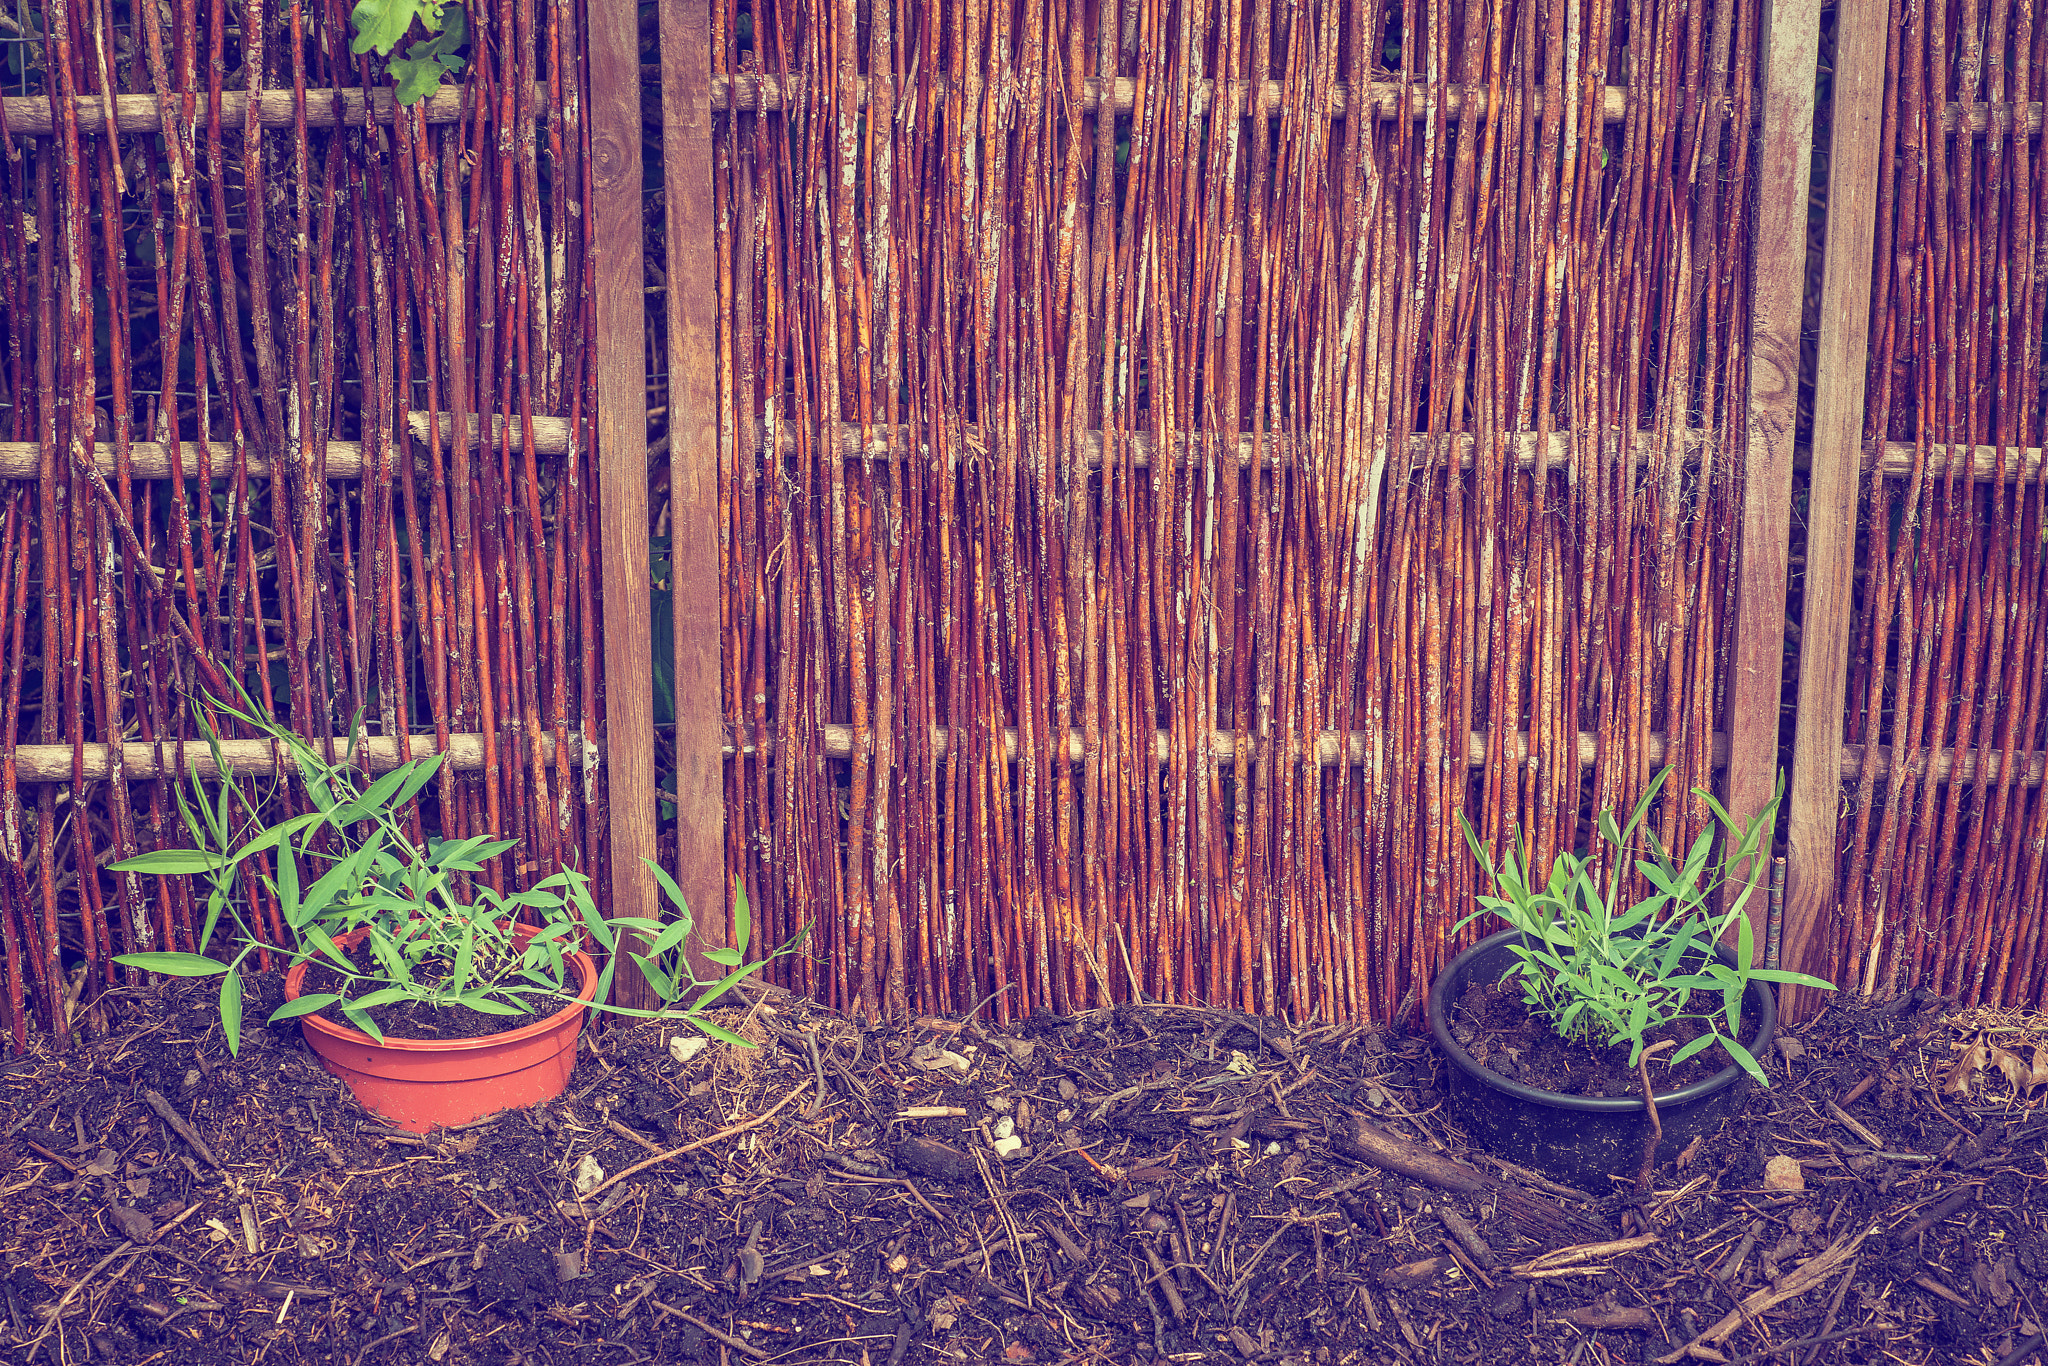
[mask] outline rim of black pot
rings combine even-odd
[[[1526,935],[1510,928],[1487,937],[1458,954],[1438,974],[1426,998],[1426,1013],[1437,1044],[1461,1071],[1497,1091],[1525,1101],[1573,1111],[1611,1114],[1643,1111],[1645,1107],[1642,1097],[1587,1097],[1562,1094],[1524,1085],[1494,1073],[1473,1059],[1450,1034],[1448,1006],[1443,995],[1444,987],[1467,961],[1503,943],[1526,941]],[[1747,1075],[1740,1065],[1732,1062],[1720,1072],[1673,1091],[1654,1095],[1658,1105],[1686,1104],[1715,1093]],[[1754,1003],[1757,1012],[1754,1039],[1767,1040],[1775,1027],[1775,997],[1768,984],[1751,979],[1745,1005]],[[1717,955],[1733,963],[1733,955],[1725,945],[1716,945]]]

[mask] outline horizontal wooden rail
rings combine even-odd
[[[2012,101],[1964,103],[1954,102],[1946,103],[1941,110],[1941,125],[1944,133],[1954,133],[1960,127],[1967,127],[1972,134],[1982,135],[1988,132],[1995,117],[2006,132],[2026,136],[2037,136],[2042,128],[2043,104],[2037,100],[2021,106]]]
[[[308,127],[360,124],[367,104],[373,119],[390,123],[395,95],[390,87],[308,90],[306,112]],[[767,75],[713,75],[712,100],[714,111],[758,112],[780,110],[801,93],[802,77],[783,80]],[[1945,133],[1966,127],[1974,135],[1986,135],[1995,121],[2013,135],[2034,136],[2040,132],[2044,110],[2041,102],[1950,103],[1942,108],[1940,119]],[[38,138],[56,133],[51,101],[47,96],[16,96],[3,100],[9,133]],[[122,94],[114,96],[114,125],[117,132],[146,134],[161,131],[158,95]],[[291,90],[256,91],[258,125],[289,128],[295,124],[295,95]],[[447,85],[420,105],[428,124],[451,123],[462,118],[464,89]],[[1392,119],[1402,111],[1403,91],[1398,82],[1373,82],[1366,89],[1376,118]],[[104,96],[75,95],[79,133],[102,134],[108,125]],[[242,128],[251,96],[245,91],[222,92],[223,131]],[[1609,85],[1602,93],[1602,117],[1606,123],[1619,123],[1627,116],[1627,88]],[[1445,116],[1461,118],[1468,103],[1484,98],[1484,92],[1453,85],[1444,89]],[[1135,105],[1136,81],[1121,76],[1112,82],[1111,101],[1116,112],[1130,112]],[[1413,117],[1426,117],[1432,102],[1431,87],[1412,83],[1406,90],[1407,112]],[[1261,112],[1270,117],[1279,112],[1285,99],[1282,82],[1265,81],[1261,93]],[[1333,85],[1328,108],[1330,117],[1346,117],[1353,101],[1349,85]],[[1082,112],[1100,109],[1104,81],[1092,77],[1083,79]],[[1213,81],[1196,81],[1192,102],[1195,115],[1205,115],[1213,100]],[[537,85],[534,106],[538,114],[548,109],[546,86]],[[207,96],[195,91],[196,120],[206,117]],[[857,103],[864,108],[869,98],[869,80],[861,78]],[[943,94],[944,80],[934,82]]]
[[[1989,445],[1966,446],[1930,444],[1924,469],[1929,476],[1945,474],[1952,458],[1968,458],[1970,477],[1979,482],[1991,482],[1997,479],[1997,447]],[[2006,448],[2006,480],[2033,479],[2041,473],[2042,448],[2010,447]],[[1915,457],[1915,444],[1908,442],[1886,442],[1880,458],[1882,473],[1888,477],[1905,478],[1912,473]],[[1865,460],[1870,458],[1873,448],[1865,446]]]
[[[1916,751],[1914,755],[1924,763],[1927,776],[1936,784],[1977,781],[1980,751],[1968,749],[1959,751],[1945,748],[1935,751]],[[1842,768],[1844,781],[1859,779],[1867,755],[1875,767],[1874,777],[1881,779],[1891,774],[1892,750],[1889,746],[1844,745]],[[2040,787],[2048,770],[2048,752],[2015,753],[2015,777],[2020,784],[2029,787]],[[1994,751],[1981,752],[1984,766],[1983,781],[1994,782],[2001,776],[2000,754]]]
[[[838,434],[843,457],[885,460],[912,448],[909,428],[897,427],[893,446],[880,427],[863,430],[858,424],[842,424]],[[1461,468],[1472,468],[1479,438],[1468,431],[1440,436],[1409,434],[1410,466],[1420,468],[1443,441],[1450,443]],[[1876,456],[1884,476],[1902,478],[1912,474],[1915,454],[1914,444],[1893,442],[1867,449],[1866,456]],[[2006,480],[2036,478],[2042,466],[2041,448],[2007,448]],[[1537,433],[1522,431],[1502,434],[1518,468],[1529,469],[1536,463]],[[1996,447],[1969,447],[1970,477],[1987,483],[1997,478]],[[1264,463],[1275,466],[1288,463],[1298,438],[1282,432],[1264,437]],[[1665,438],[1660,432],[1638,430],[1630,443],[1638,466],[1653,462]],[[1563,469],[1571,455],[1571,432],[1553,430],[1548,440],[1546,468]],[[1132,461],[1136,467],[1149,467],[1159,442],[1150,432],[1133,432],[1129,438]],[[1686,428],[1680,438],[1687,457],[1694,460],[1716,435],[1712,429]],[[1099,467],[1103,460],[1104,433],[1092,429],[1082,434],[1083,454],[1090,467]],[[1182,465],[1191,464],[1207,437],[1198,433],[1171,438]],[[1960,453],[1966,448],[1930,445],[1925,470],[1938,476],[1946,471],[1952,450]],[[1254,461],[1254,436],[1240,433],[1235,440],[1236,462],[1247,467]],[[796,452],[796,435],[787,423],[776,424],[777,449],[785,456]],[[978,426],[963,423],[960,439],[973,451],[988,447]],[[757,426],[757,438],[765,443],[767,427]],[[544,452],[546,438],[536,434]]]
[[[326,477],[337,482],[362,478],[366,460],[362,442],[330,439],[326,447]],[[0,442],[0,480],[33,480],[39,476],[40,446],[32,442]],[[130,474],[133,479],[164,480],[171,478],[170,446],[153,442],[133,442],[130,449]],[[533,418],[536,454],[561,455],[568,451],[568,421],[560,417]],[[225,443],[211,442],[206,445],[215,481],[227,479],[234,469],[234,449]],[[116,475],[116,454],[111,442],[99,441],[94,450],[95,468],[110,480]],[[199,442],[184,442],[179,444],[184,476],[189,480],[197,478]],[[273,472],[271,460],[251,454],[247,469],[252,478],[269,478]],[[426,412],[410,413],[408,422],[416,436],[425,441],[429,424]],[[452,419],[444,413],[439,417],[446,430],[444,437],[452,435]],[[470,427],[473,439],[477,424],[472,417]]]
[[[381,123],[391,122],[395,91],[390,87],[346,87],[306,91],[306,120],[309,127],[361,124],[367,103],[372,118]],[[14,135],[51,136],[57,131],[50,98],[46,96],[5,97],[4,108],[8,131]],[[117,94],[114,98],[114,124],[117,132],[151,134],[162,131],[159,98],[156,94]],[[265,128],[295,126],[295,93],[290,89],[256,91],[257,123]],[[444,86],[418,105],[429,124],[456,123],[464,113],[464,86]],[[106,131],[106,100],[98,95],[74,95],[79,133],[96,134]],[[224,91],[220,102],[223,132],[236,131],[243,127],[251,95],[245,91]],[[195,92],[195,122],[202,126],[208,116],[208,95]],[[549,103],[546,85],[535,85],[535,113],[544,113]],[[169,95],[176,113],[182,110],[182,93]]]
[[[1314,753],[1303,752],[1300,759],[1331,768],[1342,762],[1362,766],[1374,737],[1369,732],[1353,731],[1347,736],[1326,730],[1308,742]],[[826,758],[845,759],[853,756],[857,733],[853,727],[828,723],[822,729]],[[744,753],[773,754],[775,740],[745,742],[728,729],[721,750],[728,759]],[[1235,764],[1237,757],[1237,735],[1228,731],[1213,731],[1209,737],[1210,755],[1220,763]],[[1489,743],[1486,731],[1474,731],[1468,736],[1467,761],[1475,768],[1486,761]],[[1588,731],[1578,735],[1578,758],[1581,766],[1590,766],[1597,760],[1597,738]],[[1088,755],[1081,731],[1070,730],[1065,747],[1069,763],[1084,763]],[[1163,765],[1171,757],[1173,742],[1169,732],[1155,732],[1152,748],[1154,761]],[[934,756],[944,756],[951,738],[946,727],[931,727],[930,742]],[[1648,761],[1655,765],[1664,761],[1665,736],[1653,733],[1647,737]],[[1014,727],[1003,730],[1004,761],[1017,761],[1019,738]],[[1718,767],[1726,762],[1726,737],[1717,733],[1712,742],[1712,762]],[[1529,756],[1529,740],[1525,732],[1516,735],[1516,760],[1525,762]],[[1249,742],[1249,757],[1256,763],[1261,740]]]
[[[858,424],[841,424],[838,434],[841,455],[848,459],[886,460],[911,450],[910,428],[898,426],[893,444],[879,427],[864,432]],[[1968,451],[1971,478],[1984,483],[1997,478],[1997,449],[1992,446],[1958,447],[1931,445],[1923,468],[1932,476],[1946,473],[1951,451]],[[1472,468],[1478,438],[1468,432],[1440,438],[1421,433],[1408,436],[1411,467],[1421,468],[1443,441],[1451,444],[1461,468]],[[39,475],[40,447],[34,442],[0,442],[0,480],[33,480]],[[133,442],[130,451],[130,477],[141,480],[167,480],[172,476],[169,446],[152,442]],[[330,440],[326,449],[326,478],[347,482],[361,478],[366,464],[361,442]],[[536,454],[556,456],[568,453],[568,420],[541,415],[532,419]],[[1884,476],[1902,478],[1912,473],[1916,448],[1911,443],[1887,442],[1878,456]],[[2008,447],[2006,480],[2031,480],[2040,476],[2042,449]],[[1528,431],[1503,434],[1517,467],[1527,470],[1535,464],[1537,435]],[[1284,433],[1264,437],[1265,464],[1276,466],[1288,463],[1297,438]],[[1138,432],[1129,437],[1133,465],[1148,468],[1158,443],[1152,433]],[[1638,466],[1653,461],[1663,437],[1657,432],[1638,431],[1631,442]],[[215,480],[225,480],[233,471],[233,449],[215,441],[207,446]],[[1547,468],[1562,468],[1570,457],[1570,432],[1551,432]],[[1084,458],[1091,467],[1101,466],[1105,434],[1091,429],[1081,435]],[[95,444],[94,465],[105,478],[115,478],[117,461],[110,441]],[[1192,463],[1206,436],[1195,434],[1173,438],[1182,465]],[[1714,434],[1710,429],[1687,428],[1682,438],[1688,457],[1694,459]],[[784,457],[795,454],[798,438],[788,423],[775,424],[776,448]],[[186,479],[197,478],[199,442],[184,442],[180,448]],[[1235,441],[1237,463],[1248,467],[1254,460],[1254,437],[1241,433]],[[978,425],[962,424],[961,439],[971,451],[987,449]],[[247,463],[251,478],[271,478],[272,462],[252,454]],[[415,438],[425,441],[429,415],[414,411],[407,420]],[[756,442],[766,445],[768,424],[756,424]],[[453,434],[451,419],[442,414],[444,445]],[[469,426],[473,441],[478,425],[472,416]],[[493,419],[494,438],[503,424]],[[1879,450],[1875,446],[1866,449],[1866,459]]]
[[[751,74],[715,74],[712,78],[713,111],[763,112],[779,110],[801,97],[804,78]],[[1963,129],[1980,136],[1989,132],[1995,120],[2005,132],[2030,137],[2039,134],[2043,117],[2042,102],[2006,102],[1944,103],[1938,116],[1945,134]],[[1389,120],[1400,114],[1404,92],[1399,82],[1369,82],[1367,93],[1376,117]],[[1628,88],[1610,85],[1603,90],[1602,121],[1617,124],[1627,117]],[[1444,89],[1445,115],[1460,118],[1468,102],[1485,98],[1485,90],[1454,85]],[[1111,82],[1111,105],[1117,113],[1130,113],[1136,102],[1136,79],[1120,76]],[[1407,112],[1413,117],[1425,117],[1431,105],[1432,87],[1412,82],[1406,89]],[[1281,110],[1285,93],[1283,82],[1271,79],[1262,83],[1259,111],[1270,117]],[[1080,111],[1091,114],[1102,106],[1104,81],[1098,77],[1083,78]],[[1328,108],[1331,117],[1343,118],[1352,106],[1351,86],[1339,82],[1332,87]],[[1196,116],[1206,114],[1214,100],[1214,81],[1194,81],[1191,105]],[[858,80],[856,103],[864,109],[870,98],[870,80],[864,77]],[[946,81],[935,77],[932,84],[939,99],[946,96]],[[1725,99],[1720,111],[1725,118],[1732,110]],[[1544,97],[1539,91],[1535,108],[1541,112]]]
[[[712,77],[712,105],[715,112],[756,112],[780,110],[802,97],[805,78],[797,74],[786,81],[774,75],[716,74]],[[1120,76],[1106,83],[1100,77],[1087,77],[1082,80],[1081,111],[1089,114],[1101,108],[1105,83],[1110,86],[1110,101],[1115,112],[1130,113],[1136,104],[1136,79]],[[1400,111],[1404,92],[1399,82],[1370,82],[1366,91],[1376,117],[1392,120]],[[1461,117],[1468,103],[1485,100],[1485,90],[1452,85],[1443,88],[1445,114],[1451,118]],[[1603,90],[1602,113],[1605,123],[1621,123],[1627,111],[1627,90],[1610,85]],[[1285,86],[1278,80],[1261,82],[1260,112],[1270,117],[1279,113],[1285,101]],[[1411,83],[1405,91],[1408,111],[1413,117],[1425,117],[1432,102],[1432,87]],[[1344,82],[1332,86],[1327,110],[1331,117],[1345,118],[1353,104],[1352,88]],[[1214,98],[1214,80],[1193,81],[1192,110],[1197,117],[1208,113]],[[858,78],[856,105],[865,108],[870,98],[870,78]],[[932,84],[939,99],[946,98],[946,81],[935,77]],[[1539,91],[1535,108],[1541,112],[1544,97]],[[1057,101],[1064,92],[1053,90],[1048,96]]]
[[[16,784],[68,784],[74,780],[74,748],[69,744],[18,745],[13,755]],[[219,742],[231,775],[269,777],[278,771],[272,741],[261,739],[230,739]],[[156,744],[131,742],[121,745],[122,777],[141,782],[161,777]],[[449,764],[455,772],[482,772],[485,765],[485,736],[475,733],[450,735]],[[379,736],[361,740],[371,773],[381,773],[400,767],[397,737]],[[107,781],[113,774],[111,746],[101,742],[82,745],[84,781]],[[202,778],[219,777],[219,770],[206,743],[189,739],[184,746],[184,762],[197,766]],[[567,760],[575,768],[594,761],[595,750],[572,735]],[[432,734],[410,736],[411,758],[439,753],[437,738]],[[514,732],[498,735],[498,750],[525,753],[524,739]],[[161,746],[166,767],[176,770],[179,761],[176,744],[168,741]],[[349,737],[339,735],[331,740],[336,755],[345,753]],[[550,763],[554,756],[554,738],[543,735],[543,746]]]
[[[1356,730],[1347,737],[1326,730],[1313,740],[1315,763],[1329,768],[1343,761],[1355,766],[1364,764],[1373,736]],[[1934,783],[1971,782],[1977,778],[1977,751],[1944,749],[1934,753],[1928,770]],[[850,725],[827,724],[822,729],[826,758],[847,759],[853,756],[857,733]],[[2018,780],[2028,786],[2040,786],[2048,772],[2048,752],[2016,755]],[[1210,753],[1219,764],[1235,763],[1238,737],[1230,731],[1214,731],[1210,737]],[[722,752],[728,759],[743,753],[773,754],[774,741],[745,745],[729,730],[723,741]],[[1867,747],[1851,744],[1844,747],[1841,780],[1851,782],[1859,776]],[[1485,764],[1489,745],[1486,731],[1474,731],[1468,736],[1467,761],[1472,768]],[[1597,760],[1597,738],[1588,731],[1578,736],[1579,765],[1590,768]],[[1087,759],[1086,747],[1081,731],[1070,730],[1066,746],[1068,762],[1079,764]],[[1164,765],[1172,754],[1173,740],[1169,732],[1155,732],[1152,749],[1154,762]],[[1655,766],[1665,761],[1666,737],[1654,732],[1647,737],[1647,761]],[[950,741],[947,727],[932,727],[929,741],[934,756],[943,757]],[[1012,727],[1003,731],[1004,761],[1013,763],[1018,759],[1019,733]],[[1726,764],[1727,746],[1725,734],[1714,734],[1710,758],[1717,769]],[[1876,751],[1877,777],[1889,771],[1890,749],[1882,746]],[[1521,731],[1516,738],[1516,760],[1528,760],[1528,734]],[[1995,781],[1999,773],[1999,755],[1988,754],[1986,780]],[[1260,742],[1253,741],[1251,757],[1256,761]]]
[[[69,744],[19,745],[14,753],[16,782],[23,785],[72,782],[74,750]],[[1313,739],[1313,761],[1323,766],[1364,764],[1372,736],[1357,730],[1345,737],[1327,730]],[[220,743],[233,774],[268,777],[276,772],[271,741],[234,738]],[[1927,774],[1936,784],[1977,781],[1978,751],[1941,749],[1928,759]],[[450,765],[456,772],[478,772],[484,767],[484,736],[469,732],[450,736]],[[159,776],[156,745],[132,742],[122,745],[124,778],[148,781]],[[380,736],[363,740],[370,772],[387,772],[400,764],[396,738]],[[826,757],[844,760],[853,756],[857,734],[853,727],[829,723],[822,730]],[[112,775],[110,746],[90,742],[82,747],[85,781],[105,781]],[[2038,788],[2048,775],[2048,752],[2015,755],[2017,781]],[[1220,763],[1235,764],[1238,755],[1236,734],[1217,730],[1210,735],[1210,755]],[[184,756],[208,779],[219,775],[210,752],[202,742],[187,741]],[[1869,746],[1845,745],[1841,777],[1846,782],[1859,778]],[[773,752],[774,741],[744,744],[729,731],[721,744],[724,756]],[[1467,761],[1473,768],[1485,763],[1490,746],[1487,731],[1474,731],[1468,736]],[[1597,760],[1597,738],[1590,732],[1578,736],[1579,765],[1590,766]],[[1071,730],[1066,743],[1068,762],[1083,763],[1088,755],[1081,731]],[[1172,735],[1156,731],[1152,748],[1155,763],[1166,764],[1172,752]],[[412,735],[411,752],[417,758],[439,752],[434,734]],[[1666,737],[1654,733],[1647,737],[1647,760],[1654,765],[1664,761]],[[930,729],[931,753],[943,758],[951,738],[946,727]],[[1018,731],[1008,727],[1003,732],[1004,760],[1014,763],[1018,756]],[[1875,748],[1876,777],[1888,776],[1891,760],[1891,747]],[[1712,761],[1717,768],[1726,762],[1726,736],[1713,736]],[[1985,781],[1996,781],[2000,773],[1999,754],[1985,754]],[[588,757],[584,746],[572,742],[568,761],[581,768]],[[1516,737],[1516,760],[1528,759],[1528,736],[1524,731]],[[521,745],[515,732],[500,736],[500,747]],[[176,764],[174,743],[163,745],[165,757]],[[338,754],[346,748],[346,736],[332,740]],[[543,744],[552,762],[553,739],[544,735]],[[1250,755],[1255,761],[1260,742],[1253,741]]]

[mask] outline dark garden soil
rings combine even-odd
[[[1545,1018],[1531,1011],[1520,988],[1508,982],[1474,983],[1469,986],[1452,1008],[1452,1035],[1476,1062],[1508,1080],[1560,1094],[1593,1097],[1639,1097],[1643,1090],[1637,1069],[1629,1065],[1630,1048],[1563,1040]],[[1662,1095],[1720,1073],[1733,1061],[1717,1046],[1672,1065],[1663,1060],[1703,1031],[1699,1020],[1690,1018],[1645,1032],[1645,1043],[1674,1045],[1646,1064],[1654,1094]]]
[[[439,1007],[420,1000],[402,1000],[371,1008],[366,1013],[388,1039],[439,1040],[479,1038],[518,1029],[545,1019],[561,1007],[555,1002],[537,997],[527,997],[531,1010],[515,1015],[503,1015],[457,1007]],[[348,980],[317,958],[309,958],[300,994],[340,993]],[[339,1027],[352,1030],[357,1028],[338,1003],[313,1012]],[[365,947],[341,950],[362,973],[380,971]],[[427,977],[428,969],[420,970],[422,985],[435,985]],[[576,980],[573,966],[565,971],[572,986]],[[370,989],[358,987],[357,995],[368,995]]]
[[[568,1096],[547,1106],[420,1138],[381,1129],[318,1068],[293,1029],[252,1026],[239,1059],[226,1056],[203,981],[103,1001],[108,1027],[75,1051],[9,1061],[0,1078],[0,1359],[11,1363],[632,1366],[642,1363],[1431,1363],[1564,1362],[2008,1363],[2033,1358],[2048,1311],[2048,1065],[2048,1017],[1836,1005],[1768,1058],[1775,1085],[1656,1180],[1647,1199],[1573,1197],[1472,1154],[1437,1105],[1443,1066],[1426,1040],[1340,1025],[1294,1029],[1221,1011],[1132,1007],[999,1029],[923,1019],[867,1029],[772,992],[726,1022],[764,1045],[752,1052],[713,1043],[679,1062],[655,1023],[588,1030]],[[997,1151],[1012,1128],[1024,1151]]]

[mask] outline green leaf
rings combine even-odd
[[[300,814],[260,833],[236,851],[231,862],[238,864],[255,854],[287,843],[293,836],[310,827],[321,823],[328,818],[319,812]]]
[[[361,55],[374,50],[378,56],[388,56],[418,18],[430,32],[439,29],[440,5],[432,0],[360,0],[351,15],[351,23],[358,33],[351,45],[352,54]]]
[[[672,877],[653,859],[645,859],[665,894],[676,908],[677,912],[675,919],[679,922],[691,921],[691,913],[684,895]]]
[[[336,898],[359,888],[364,880],[369,859],[361,849],[333,864],[306,892],[301,905],[299,927],[323,914]]]
[[[751,1049],[757,1047],[753,1043],[709,1021],[689,1015],[689,1023],[713,1039],[736,1046]]]
[[[229,906],[229,893],[227,888],[217,882],[208,899],[207,910],[199,941],[199,947],[204,950],[209,944],[220,917]]]
[[[356,1004],[343,1003],[342,1009],[345,1016],[357,1029],[379,1043],[384,1042],[385,1036],[376,1022]]]
[[[708,961],[727,967],[739,967],[743,961],[743,955],[737,947],[723,947],[703,950],[702,956]]]
[[[204,956],[179,952],[149,952],[118,955],[112,961],[124,966],[166,975],[186,977],[210,976],[229,972],[229,965]]]
[[[342,999],[337,993],[316,993],[289,1000],[271,1013],[267,1020],[272,1023],[314,1013]]]
[[[734,946],[740,955],[744,956],[751,938],[751,913],[744,885],[735,877],[734,882],[734,908],[733,912]]]
[[[476,935],[474,927],[470,927],[462,934],[448,982],[448,988],[459,996],[468,989],[474,963],[476,946]]]
[[[239,973],[230,970],[224,977],[220,993],[219,1006],[224,1036],[228,1044],[231,1056],[238,1056],[243,1010],[242,980]]]
[[[415,766],[421,764],[424,760],[413,760],[375,779],[361,795],[335,809],[331,818],[336,824],[353,824],[373,815],[383,814],[400,787],[412,776]]]
[[[1718,1034],[1710,1032],[1698,1036],[1680,1048],[1668,1060],[1669,1065],[1675,1065],[1692,1057],[1712,1046],[1719,1038]]]
[[[516,846],[516,841],[492,841],[486,836],[476,836],[457,841],[438,841],[433,843],[426,861],[432,867],[452,871],[479,872],[485,861]]]
[[[278,896],[285,923],[295,930],[299,929],[305,918],[300,897],[300,885],[296,860],[293,856],[290,846],[279,847],[275,874],[272,885]]]
[[[1780,984],[1809,987],[1820,990],[1833,991],[1837,989],[1834,984],[1807,974],[1781,969],[1753,969],[1747,974],[1751,979]]]
[[[647,946],[646,952],[649,957],[657,958],[672,952],[683,944],[693,928],[688,921],[677,921],[661,927],[659,932]]]
[[[1768,1079],[1755,1058],[1736,1038],[1728,1036],[1718,1036],[1722,1045],[1734,1060],[1740,1065],[1760,1084],[1768,1086]]]
[[[376,990],[354,999],[350,1004],[351,1011],[366,1011],[405,1000],[418,999],[418,992],[408,986],[391,986]]]
[[[679,983],[661,968],[648,956],[637,954],[629,954],[630,959],[638,965],[645,979],[658,998],[667,1003],[672,1003],[680,996]]]
[[[438,89],[444,75],[458,74],[465,61],[459,56],[432,54],[421,57],[420,52],[427,44],[415,43],[408,58],[391,58],[386,64],[396,84],[395,101],[402,106],[409,106],[429,97]]]
[[[201,849],[167,849],[147,852],[105,866],[111,871],[144,873],[163,876],[212,872],[229,866],[230,861],[215,853]]]
[[[455,999],[463,1006],[482,1013],[504,1016],[510,1016],[533,1013],[530,1008],[514,1000],[507,1000],[491,995],[487,991],[478,990],[464,993]]]
[[[309,924],[301,928],[302,937],[346,975],[353,977],[357,970],[355,965],[318,924]]]

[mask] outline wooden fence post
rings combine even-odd
[[[1783,967],[1823,975],[1855,966],[1829,964],[1832,933],[1822,931],[1835,910],[1844,723],[1856,538],[1857,485],[1861,464],[1879,145],[1889,14],[1888,0],[1840,0],[1833,79],[1833,121],[1816,366],[1806,571],[1790,820],[1785,912],[1780,960]],[[1785,1016],[1798,1019],[1816,1005],[1812,991],[1786,992]]]
[[[671,581],[674,613],[673,703],[678,855],[676,881],[697,918],[693,948],[717,947],[726,942],[721,678],[720,507],[717,409],[718,279],[713,193],[709,0],[662,0],[660,13],[666,242],[665,274],[669,388]],[[712,966],[699,963],[699,977]]]
[[[1757,163],[1748,406],[1736,615],[1729,662],[1727,808],[1738,821],[1748,822],[1769,802],[1777,779],[1791,503],[1797,406],[1820,0],[1790,0],[1770,7],[1760,154]],[[1762,883],[1769,866],[1769,850],[1744,876]]]
[[[591,0],[589,7],[590,112],[594,227],[596,411],[605,699],[604,766],[610,825],[611,912],[626,915],[656,914],[654,881],[645,860],[656,854],[654,745],[646,459],[647,428],[640,82],[637,7],[633,0]],[[651,994],[629,961],[614,978],[614,999],[625,1005],[651,1005]]]

